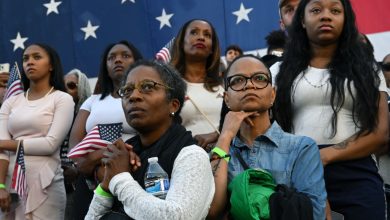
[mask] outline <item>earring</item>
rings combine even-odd
[[[271,102],[270,106],[272,107],[273,106],[273,102]]]
[[[175,116],[175,112],[171,112],[170,114],[173,118]]]

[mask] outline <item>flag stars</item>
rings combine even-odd
[[[47,16],[52,13],[59,14],[58,10],[58,6],[62,3],[61,1],[57,2],[54,1],[56,0],[50,0],[50,3],[43,4],[45,8],[46,6],[47,10],[47,14],[46,14]]]
[[[250,20],[248,16],[248,15],[253,9],[254,8],[250,8],[246,9],[243,4],[244,3],[241,3],[240,8],[239,10],[238,10],[231,13],[237,16],[236,24],[240,23],[243,20],[245,20],[249,22]]]
[[[99,27],[98,25],[96,26],[94,26],[92,25],[90,20],[89,19],[86,27],[79,28],[84,32],[85,32],[85,35],[84,40],[86,40],[90,37],[97,38],[95,33],[96,31]]]
[[[27,37],[23,38],[21,37],[20,32],[18,32],[16,38],[14,39],[9,40],[14,44],[13,52],[14,51],[15,51],[19,48],[23,49],[21,50],[25,49],[24,42],[28,40],[28,38]]]
[[[173,14],[166,14],[166,12],[164,8],[162,10],[162,15],[155,18],[160,22],[160,30],[165,26],[171,27],[170,20],[173,15],[175,14],[171,13]]]
[[[135,3],[135,0],[122,0],[121,3],[122,4],[123,4],[128,1],[134,3]]]

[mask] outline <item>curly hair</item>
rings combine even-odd
[[[344,26],[341,34],[338,40],[338,45],[327,67],[330,72],[330,76],[331,92],[330,101],[333,112],[331,124],[332,126],[332,132],[331,137],[335,136],[337,132],[337,115],[345,101],[345,95],[347,92],[352,96],[353,102],[352,115],[354,123],[360,129],[358,136],[372,132],[378,124],[377,118],[379,107],[379,93],[378,89],[380,81],[378,74],[379,68],[376,63],[373,54],[358,39],[359,33],[355,24],[355,16],[349,0],[340,0],[344,8]],[[302,22],[306,5],[311,1],[309,0],[301,0],[294,17],[289,34],[290,39],[287,44],[284,54],[284,61],[280,67],[280,71],[276,78],[277,93],[274,108],[274,116],[283,129],[291,132],[293,128],[293,121],[294,109],[292,108],[293,96],[293,84],[298,75],[308,67],[313,56],[306,31],[302,26]],[[352,92],[352,86],[356,91],[356,96]],[[347,86],[345,90],[345,82]]]
[[[193,19],[188,21],[182,26],[177,35],[174,42],[172,50],[172,56],[171,63],[180,73],[183,76],[186,70],[185,62],[184,43],[185,34],[188,27],[193,21],[203,21],[209,24],[211,28],[212,32],[212,52],[207,59],[206,66],[206,76],[204,86],[207,90],[213,92],[215,87],[221,85],[221,78],[219,77],[220,51],[220,47],[218,37],[214,27],[213,27],[211,23],[205,20],[201,19]]]

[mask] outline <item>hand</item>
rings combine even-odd
[[[10,205],[11,201],[11,198],[9,192],[5,189],[0,189],[0,207],[3,213],[4,212],[9,212]]]
[[[214,145],[218,138],[219,134],[217,132],[213,132],[211,133],[195,135],[194,138],[197,142],[199,146],[200,146],[207,151],[210,151],[212,146],[213,145]]]
[[[221,135],[223,134],[229,136],[232,140],[239,130],[242,123],[243,122],[244,122],[250,126],[254,126],[254,124],[250,116],[257,116],[260,114],[256,112],[246,112],[242,111],[238,112],[230,111],[226,114],[222,130]]]
[[[95,167],[101,164],[101,158],[103,158],[103,151],[104,153],[105,149],[100,149],[102,150],[97,150],[93,152],[88,153],[87,156],[80,158],[74,158],[74,162],[79,172],[86,176],[88,176],[90,177],[94,175],[94,171]]]
[[[62,165],[62,169],[64,170],[63,172],[64,178],[66,183],[72,183],[76,180],[78,176],[78,172],[77,168],[70,165]]]
[[[138,156],[133,150],[133,146],[132,146],[128,144],[124,143],[124,144],[127,149],[129,153],[130,166],[130,170],[131,172],[135,172],[141,165],[141,160]],[[123,142],[121,139],[119,140]]]

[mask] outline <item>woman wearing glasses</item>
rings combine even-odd
[[[114,145],[110,145],[104,154],[105,173],[103,181],[100,185],[101,190],[96,190],[86,219],[98,219],[111,209],[113,202],[112,195],[117,197],[123,205],[125,213],[133,219],[205,219],[214,193],[214,183],[208,156],[203,149],[197,146],[189,131],[177,122],[185,99],[186,85],[177,72],[167,65],[148,61],[138,61],[130,70],[122,88],[118,91],[122,99],[122,105],[128,123],[136,130],[138,135],[126,141],[126,145],[120,139]],[[144,190],[144,178],[148,164],[148,158],[158,157],[158,162],[167,173],[170,179],[170,186],[165,199],[163,200],[148,193]],[[104,191],[105,195],[100,194]]]
[[[272,78],[269,70],[260,59],[252,55],[244,55],[233,60],[225,75],[225,94],[224,98],[231,111],[226,115],[222,130],[217,142],[213,157],[212,166],[214,174],[216,191],[210,211],[209,218],[220,219],[224,212],[228,201],[227,185],[235,176],[245,170],[237,158],[237,152],[251,168],[261,168],[271,173],[277,184],[285,184],[289,187],[293,187],[308,196],[312,202],[314,219],[325,219],[325,210],[326,194],[323,176],[323,170],[317,146],[313,140],[307,137],[292,135],[283,131],[276,122],[271,123],[269,113],[275,98],[275,91],[272,85]],[[224,158],[226,154],[230,154],[230,161]]]
[[[143,57],[136,47],[126,41],[120,41],[120,42],[108,45],[104,51],[100,65],[100,70],[94,94],[83,103],[77,115],[72,128],[69,141],[69,147],[71,148],[80,142],[90,130],[98,124],[123,123],[123,138],[128,138],[135,135],[135,131],[127,123],[121,105],[121,100],[117,93],[124,75],[131,64]],[[103,150],[97,150],[84,157],[75,159],[79,172],[87,178],[82,177],[77,181],[75,196],[75,200],[84,202],[79,202],[75,210],[75,219],[83,219],[88,209],[89,204],[92,198],[93,194],[92,190],[96,187],[97,182],[102,180],[104,170],[100,166],[100,161],[102,157]]]

